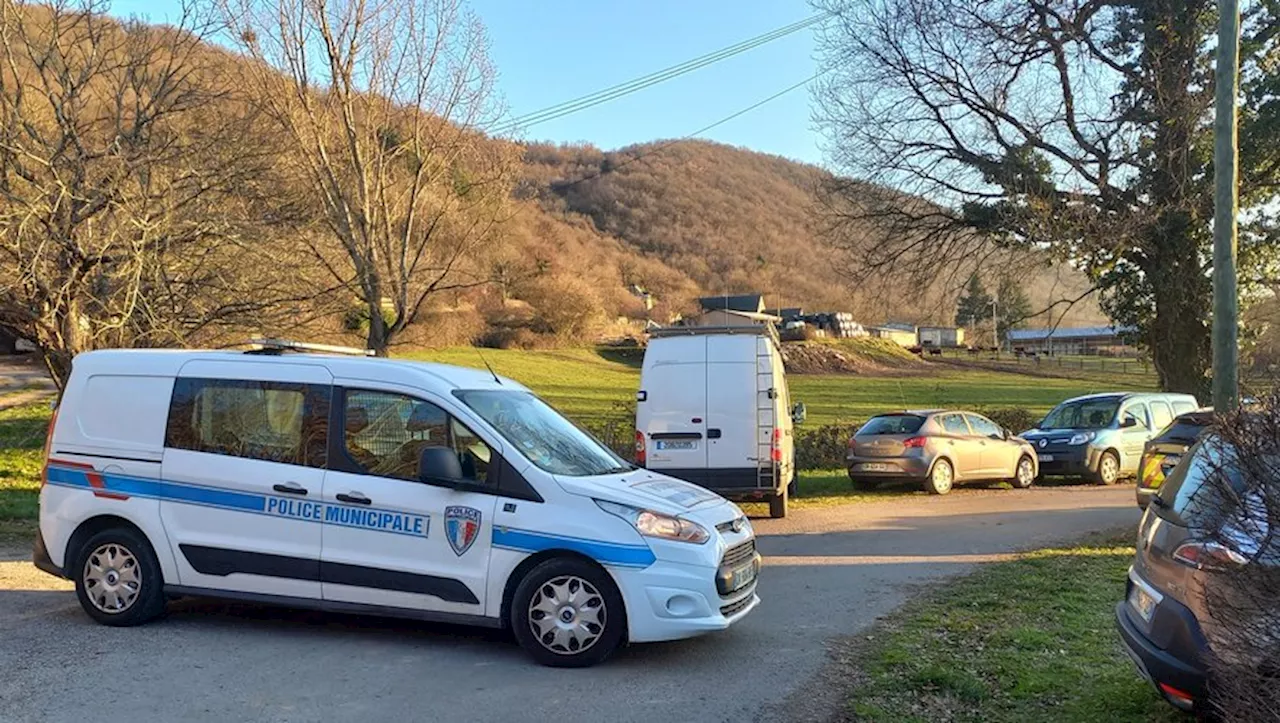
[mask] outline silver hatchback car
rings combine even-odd
[[[1008,480],[1015,488],[1030,488],[1039,473],[1036,453],[1030,444],[981,415],[968,411],[930,410],[884,414],[872,418],[857,431],[849,443],[847,462],[849,477],[856,488],[868,488],[885,481],[908,481],[921,483],[926,491],[936,494],[947,494],[956,482]]]

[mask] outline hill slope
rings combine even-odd
[[[566,224],[585,219],[600,238],[621,254],[620,283],[641,285],[667,303],[663,311],[687,310],[694,294],[765,292],[769,306],[802,306],[809,309],[850,311],[867,324],[894,319],[925,323],[950,323],[957,293],[940,282],[928,290],[888,286],[852,288],[841,269],[851,261],[845,253],[825,243],[817,224],[815,191],[827,173],[822,169],[775,156],[710,142],[694,141],[644,143],[609,153],[587,145],[560,146],[533,144],[526,146],[524,174],[516,195],[537,205],[539,211]],[[1060,269],[1033,271],[1026,288],[1034,304],[1060,297],[1060,289],[1082,287],[1082,275]],[[1095,323],[1103,321],[1094,304],[1084,304],[1069,314],[1069,323]]]

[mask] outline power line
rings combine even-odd
[[[585,182],[615,171],[637,161],[647,158],[684,141],[691,139],[750,112],[804,86],[817,79],[830,70],[826,67],[808,78],[785,88],[769,96],[682,137],[669,141],[612,166],[607,170],[602,169],[584,177],[562,185],[557,186],[557,189],[571,188]]]
[[[529,127],[575,113],[647,88],[729,58],[807,28],[828,17],[830,13],[820,13],[810,17],[670,67],[573,99],[556,104],[503,123],[489,132],[493,134],[507,133],[518,128]]]

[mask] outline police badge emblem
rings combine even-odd
[[[457,556],[462,556],[473,544],[478,536],[481,526],[482,514],[480,510],[463,506],[450,506],[445,508],[444,514],[445,522],[445,535],[450,546]]]

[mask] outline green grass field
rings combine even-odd
[[[792,397],[807,404],[809,425],[860,421],[878,412],[906,408],[949,407],[1022,407],[1041,414],[1068,397],[1099,391],[1153,389],[1154,380],[1143,377],[1134,379],[1096,375],[1084,379],[1041,377],[976,369],[964,369],[949,365],[923,370],[919,375],[884,377],[853,375],[789,375]],[[639,386],[640,350],[600,351],[589,349],[546,351],[482,350],[468,348],[410,354],[409,358],[483,368],[481,354],[498,373],[524,383],[571,417],[586,418],[628,414]]]
[[[913,601],[849,645],[838,658],[848,685],[847,712],[853,720],[879,722],[933,721],[1015,723],[1030,721],[1089,723],[1096,721],[1167,722],[1189,720],[1159,699],[1121,649],[1112,618],[1114,603],[1123,596],[1126,570],[1133,557],[1130,534],[1070,548],[1042,550],[1013,561],[992,564]]]

